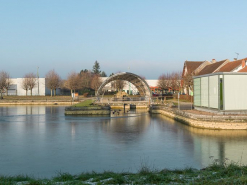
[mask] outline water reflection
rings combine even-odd
[[[247,137],[247,131],[228,131],[196,129],[179,123],[160,115],[149,115],[146,111],[122,112],[108,116],[64,116],[64,107],[48,106],[10,106],[8,107],[0,107],[0,175],[13,175],[22,173],[33,175],[40,177],[49,177],[55,175],[57,171],[68,172],[75,174],[90,171],[101,172],[105,170],[109,170],[119,172],[125,171],[136,172],[144,164],[149,164],[149,167],[153,167],[158,169],[167,168],[171,169],[188,167],[201,168],[207,166],[212,162],[211,156],[222,161],[228,158],[236,162],[247,164],[247,153],[245,149],[245,144]]]
[[[143,110],[135,111],[129,111],[128,113],[124,113],[122,109],[119,115],[110,115],[112,116],[110,120],[111,121],[102,122],[105,123],[101,125],[101,128],[114,142],[127,144],[133,142],[135,142],[135,140],[140,139],[142,134],[144,134],[151,122],[150,120],[150,116],[148,115],[147,111]]]
[[[215,130],[199,129],[190,127],[186,127],[186,131],[187,130],[193,135],[194,139],[197,143],[196,142],[197,150],[194,152],[198,152],[195,155],[201,158],[200,160],[203,166],[207,166],[213,159],[217,159],[219,162],[223,163],[228,159],[230,163],[231,161],[243,164],[247,164],[247,152],[246,148],[247,132],[246,130]],[[210,157],[207,156],[212,156]]]

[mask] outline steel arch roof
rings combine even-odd
[[[127,81],[131,83],[136,87],[142,97],[143,96],[152,97],[152,94],[150,89],[149,86],[146,81],[139,76],[135,74],[127,72],[122,72],[113,75],[107,78],[101,85],[98,90],[96,94],[96,96],[103,94],[103,89],[105,85],[113,81],[118,80],[122,80]]]

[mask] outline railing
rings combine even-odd
[[[147,99],[144,97],[135,97],[129,98],[131,97],[116,98],[115,97],[110,99],[112,100],[110,101],[144,101]]]

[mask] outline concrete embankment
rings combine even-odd
[[[73,105],[79,102],[63,101],[2,101],[1,103],[0,101],[0,106],[11,105]]]
[[[111,111],[110,107],[108,106],[94,106],[80,107],[76,107],[70,106],[72,107],[66,107],[65,110],[65,114],[68,115],[110,115]]]
[[[246,130],[247,128],[247,116],[237,116],[239,115],[229,116],[231,115],[226,116],[214,115],[216,116],[208,115],[197,115],[189,113],[187,113],[184,111],[173,110],[169,108],[161,107],[150,107],[150,112],[154,114],[161,114],[168,117],[187,125],[198,128],[210,129],[214,129],[235,130]]]

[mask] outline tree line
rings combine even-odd
[[[46,87],[50,89],[51,93],[51,96],[56,96],[56,91],[58,88],[62,88],[67,89],[71,91],[71,93],[75,92],[76,90],[89,89],[96,91],[99,87],[102,82],[101,81],[100,77],[105,77],[107,76],[105,72],[103,70],[101,73],[99,64],[96,60],[95,62],[92,71],[86,69],[81,71],[80,73],[72,72],[70,72],[66,80],[62,80],[58,73],[54,70],[55,69],[49,71],[45,76],[46,80]],[[33,88],[37,86],[38,82],[38,76],[33,73],[29,73],[24,75],[21,85],[22,89],[26,91],[26,97],[29,90],[30,90],[31,97],[32,95]],[[0,87],[1,99],[4,91],[8,96],[8,90],[12,83],[9,73],[5,72],[6,71],[1,71],[0,74]]]
[[[167,92],[165,91],[172,90],[173,92],[178,91],[182,90],[181,89],[181,84],[182,72],[170,72],[172,73],[163,74],[159,76],[158,80],[157,85],[162,92],[162,95],[164,91]]]
[[[80,73],[70,72],[66,80],[62,80],[60,76],[56,72],[54,69],[49,71],[45,76],[46,80],[46,87],[50,89],[51,93],[51,96],[56,96],[56,90],[59,88],[66,89],[73,93],[77,91],[83,92],[83,90],[93,91],[97,91],[100,86],[102,82],[100,77],[105,77],[107,76],[105,72],[100,70],[100,65],[96,60],[93,66],[92,71],[85,69],[80,71]],[[181,82],[182,72],[170,72],[172,73],[163,74],[159,76],[158,80],[157,85],[162,92],[170,90],[174,92],[178,90],[180,91],[182,86],[181,87]],[[26,92],[26,97],[29,89],[32,97],[32,92],[33,88],[37,85],[38,81],[37,76],[33,73],[29,73],[24,75],[21,86]],[[8,89],[12,83],[10,77],[8,73],[3,70],[0,74],[0,92],[2,97],[3,92],[7,92],[8,95]],[[111,87],[118,91],[122,90],[126,84],[126,81],[120,80],[116,80],[111,83]],[[192,80],[184,80],[184,86],[187,82]],[[114,75],[113,72],[110,76]],[[146,77],[140,77],[144,79]]]

